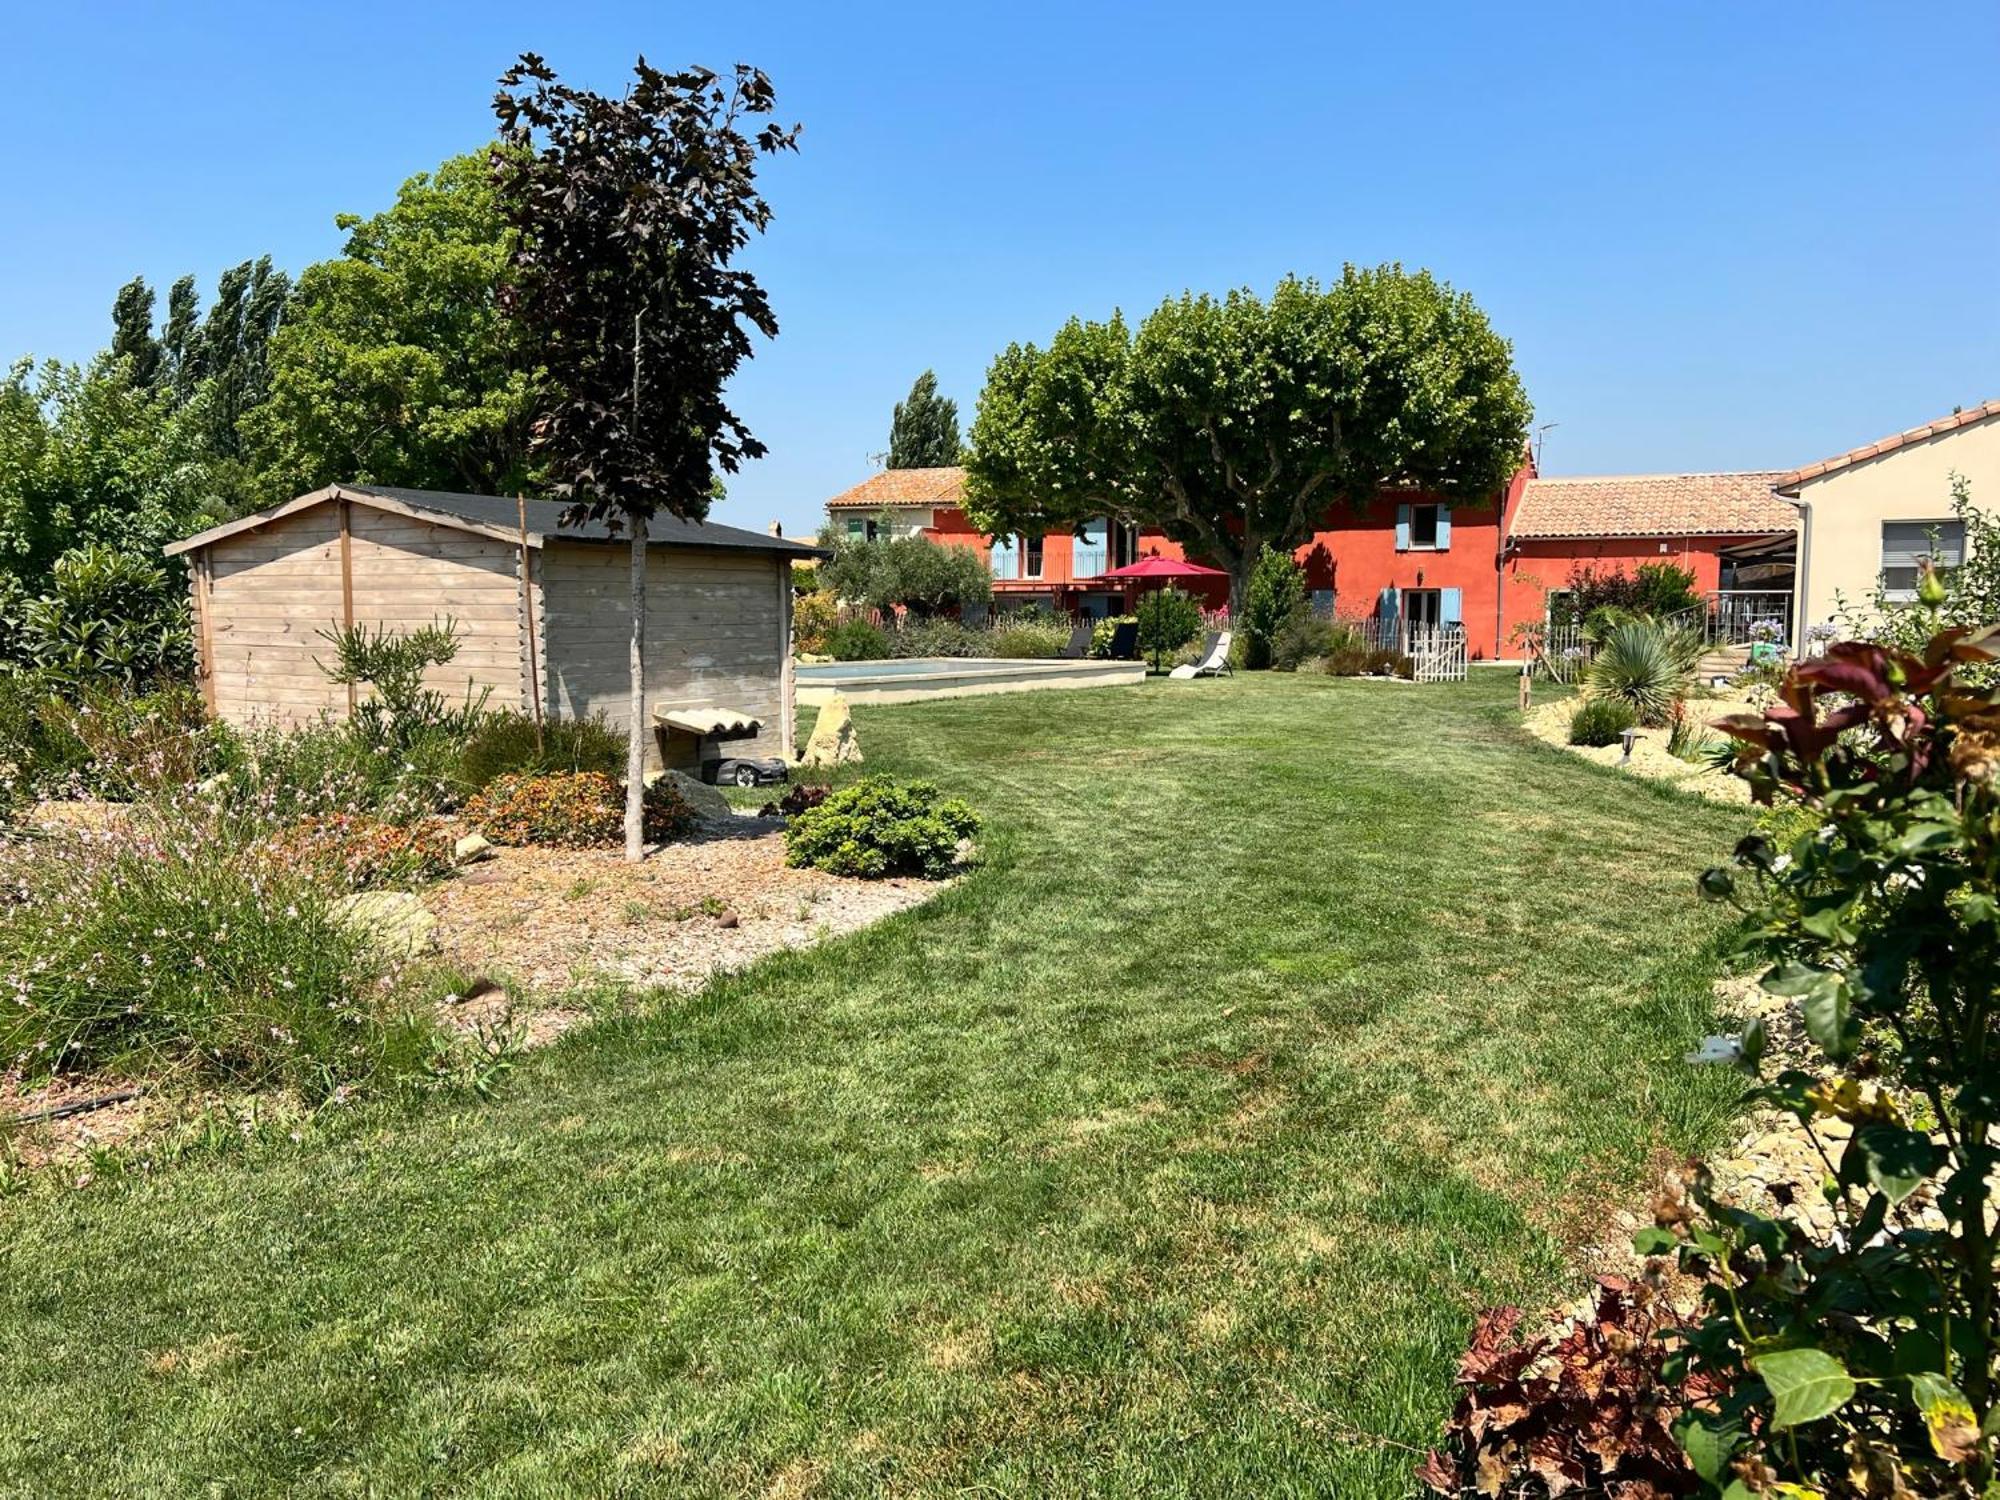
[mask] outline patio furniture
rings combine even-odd
[[[1185,680],[1206,676],[1217,676],[1234,673],[1228,661],[1232,642],[1232,631],[1225,630],[1218,632],[1209,632],[1199,662],[1177,667],[1169,674],[1170,678]]]
[[[1132,660],[1138,657],[1138,624],[1129,621],[1117,624],[1114,628],[1107,655],[1113,660]]]
[[[1089,623],[1075,627],[1069,641],[1057,654],[1061,659],[1082,659],[1088,656],[1093,634],[1093,628]]]

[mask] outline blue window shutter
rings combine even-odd
[[[1445,588],[1440,591],[1440,623],[1447,625],[1462,624],[1462,590],[1458,588]]]
[[[854,540],[862,539],[865,534],[865,522],[863,518],[857,517],[850,517],[846,523],[846,534],[849,539]]]
[[[1080,579],[1097,577],[1106,571],[1108,561],[1107,548],[1109,533],[1108,518],[1098,518],[1085,523],[1079,536],[1073,543],[1072,577]]]
[[[1387,620],[1395,620],[1399,613],[1399,593],[1395,586],[1384,587],[1379,595],[1377,612],[1380,617]]]
[[[1411,506],[1407,504],[1399,504],[1396,508],[1395,537],[1395,549],[1400,552],[1409,550],[1411,537]]]
[[[1018,576],[1015,538],[1010,535],[996,535],[992,541],[990,560],[992,577],[1009,580]]]
[[[1315,615],[1324,619],[1330,619],[1335,615],[1336,601],[1335,591],[1331,589],[1315,589],[1310,592],[1310,607]]]
[[[1440,504],[1438,510],[1436,548],[1441,551],[1449,550],[1450,542],[1451,513],[1449,506]]]

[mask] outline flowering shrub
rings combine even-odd
[[[186,785],[227,765],[237,752],[234,737],[226,727],[207,720],[200,694],[187,685],[171,685],[136,694],[99,686],[59,691],[46,678],[29,676],[0,680],[0,761],[12,766],[21,795],[49,798],[101,797],[120,801]]]
[[[788,865],[821,869],[835,874],[873,878],[906,874],[938,879],[953,867],[960,840],[973,837],[981,823],[976,813],[962,800],[944,798],[936,785],[921,781],[903,783],[874,775],[827,796],[819,805],[800,812],[786,828]]]
[[[838,603],[831,590],[820,589],[795,597],[793,605],[793,646],[798,652],[817,653],[823,650],[826,636],[838,623]]]
[[[415,884],[443,878],[453,867],[455,842],[448,825],[434,818],[403,826],[359,814],[334,813],[307,816],[271,838],[264,846],[269,857],[283,865],[307,872],[349,891]]]
[[[1419,1466],[1418,1477],[1431,1492],[1454,1500],[1501,1496],[1609,1495],[1644,1500],[1694,1494],[1699,1483],[1670,1426],[1678,1410],[1676,1394],[1661,1379],[1662,1336],[1680,1323],[1652,1284],[1602,1278],[1595,1306],[1559,1334],[1524,1342],[1514,1337],[1522,1315],[1516,1307],[1483,1313],[1456,1375],[1461,1394],[1440,1446]]]
[[[604,847],[623,841],[623,790],[615,779],[597,771],[531,776],[501,775],[466,805],[463,817],[488,837],[501,844],[575,848]],[[644,790],[645,839],[659,844],[687,833],[696,823],[696,815],[670,777],[661,777]]]
[[[2000,1308],[1990,1175],[2000,1156],[2000,817],[2000,688],[1991,685],[2000,627],[1936,631],[1920,652],[1849,640],[1791,669],[1771,710],[1718,722],[1738,743],[1736,767],[1760,802],[1802,808],[1808,827],[1783,850],[1759,833],[1739,843],[1733,866],[1707,871],[1700,890],[1743,910],[1742,949],[1765,964],[1763,988],[1796,1001],[1830,1076],[1787,1070],[1751,1095],[1804,1121],[1828,1163],[1827,1195],[1838,1229],[1822,1244],[1798,1227],[1715,1201],[1697,1178],[1694,1206],[1639,1236],[1641,1253],[1670,1254],[1706,1278],[1707,1316],[1685,1336],[1676,1367],[1730,1391],[1725,1399],[1684,1419],[1680,1436],[1711,1491],[1887,1496],[1993,1494],[2000,1411]],[[1763,1051],[1762,1023],[1753,1021],[1732,1051],[1754,1071]],[[1933,611],[1945,592],[1935,575],[1924,578],[1919,597]]]
[[[97,1069],[179,1073],[234,1085],[287,1084],[316,1099],[337,1088],[425,1066],[432,1023],[389,998],[383,969],[362,935],[339,922],[328,895],[310,875],[247,856],[203,826],[149,819],[146,828],[36,842],[8,850],[7,897],[0,905],[0,1059],[27,1080]]]

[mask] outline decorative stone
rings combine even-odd
[[[847,702],[842,694],[835,693],[821,709],[812,733],[801,756],[801,764],[806,767],[821,768],[847,764],[861,764],[863,759]]]
[[[651,785],[662,779],[670,779],[683,799],[703,824],[734,824],[735,812],[725,795],[717,788],[677,770],[672,769],[648,773],[645,784]]]
[[[494,847],[490,841],[478,833],[470,833],[457,839],[454,846],[454,861],[461,866],[494,857]]]
[[[361,932],[392,957],[416,957],[436,949],[438,920],[416,896],[402,892],[375,891],[354,894],[339,899],[333,906],[334,915],[347,926]]]

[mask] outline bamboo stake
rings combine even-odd
[[[530,576],[530,559],[524,495],[517,489],[517,505],[519,522],[520,578],[521,599],[529,687],[538,756],[544,748],[544,709],[539,678],[539,668]]]

